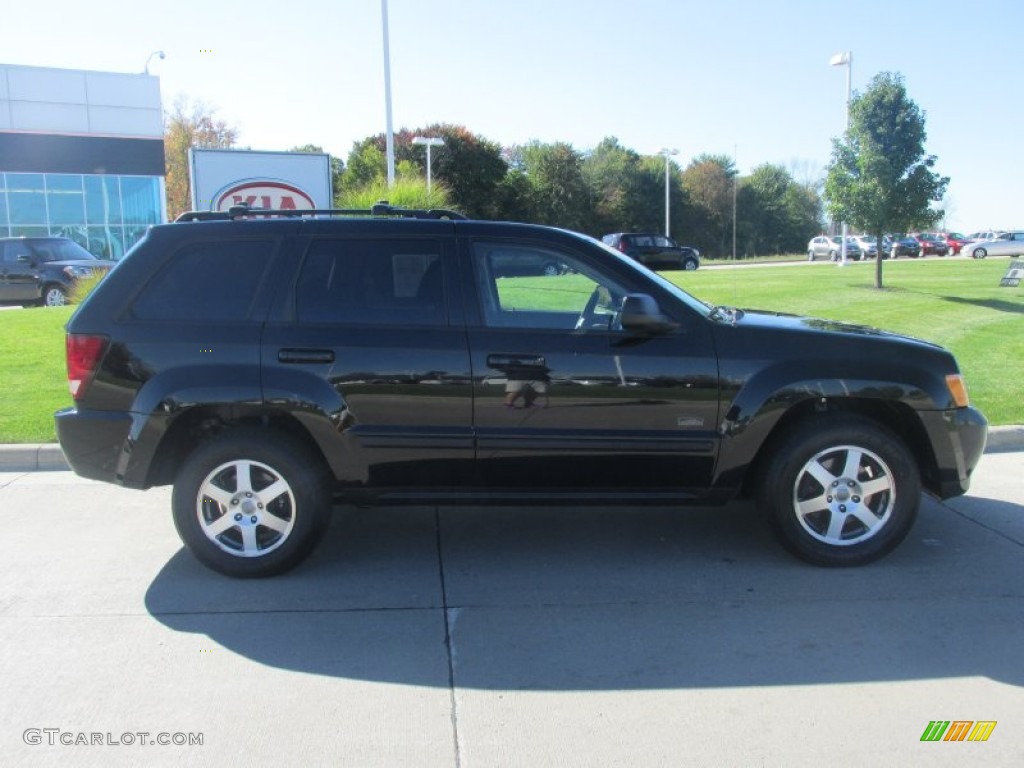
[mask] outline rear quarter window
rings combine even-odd
[[[237,322],[247,319],[272,257],[275,241],[268,239],[225,241],[192,244],[176,252],[142,290],[133,304],[131,314],[135,319],[201,323],[216,322]]]

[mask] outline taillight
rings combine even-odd
[[[72,397],[77,401],[83,397],[92,381],[107,346],[108,340],[106,336],[68,333],[66,337],[66,357],[69,387]]]

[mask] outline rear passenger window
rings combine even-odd
[[[369,325],[441,325],[447,322],[442,261],[438,242],[429,241],[321,240],[313,243],[302,267],[296,291],[296,314],[299,322]]]
[[[136,319],[184,322],[220,322],[241,321],[247,318],[259,287],[270,261],[274,245],[271,239],[202,243],[188,246],[175,254],[140,293],[131,311]]]

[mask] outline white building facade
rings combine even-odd
[[[148,226],[166,221],[166,205],[163,124],[159,80],[151,75],[98,72],[0,64],[0,236],[62,236],[71,238],[99,257],[118,259],[143,235]]]

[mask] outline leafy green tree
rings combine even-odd
[[[191,208],[190,181],[188,151],[191,147],[206,148],[230,148],[237,142],[237,130],[221,120],[215,118],[213,109],[199,101],[191,102],[184,96],[178,96],[172,107],[164,116],[165,178],[168,216],[172,221],[181,213]]]
[[[784,166],[766,163],[754,169],[750,176],[740,180],[737,195],[737,234],[738,244],[744,253],[751,255],[802,252],[808,239],[820,230],[821,209],[818,197],[813,185],[797,183]]]
[[[534,141],[523,149],[523,163],[525,175],[529,183],[531,199],[535,222],[557,226],[579,231],[593,231],[593,208],[590,191],[583,174],[583,156],[567,143],[544,144]]]
[[[474,218],[495,218],[497,189],[505,177],[508,167],[501,154],[500,146],[472,133],[463,126],[448,124],[434,124],[413,130],[403,129],[394,135],[396,166],[400,167],[403,161],[411,161],[417,165],[425,179],[426,150],[424,146],[412,144],[412,139],[417,135],[443,138],[445,145],[432,150],[432,180],[447,187],[452,207]],[[386,175],[386,138],[383,133],[357,142],[348,158],[345,180],[346,189],[366,185]]]
[[[597,236],[616,231],[661,231],[664,225],[664,160],[657,156],[643,157],[634,150],[624,147],[613,137],[606,137],[585,157],[582,170],[593,201],[593,222],[591,234]],[[677,174],[670,174],[670,186],[672,231],[678,234],[680,224],[684,219],[682,193]]]
[[[725,155],[701,154],[692,160],[682,174],[682,184],[687,194],[691,209],[690,218],[691,230],[694,234],[690,241],[703,253],[720,255],[730,250],[727,241],[731,233],[732,223],[734,185],[737,173],[732,158]]]
[[[850,127],[842,138],[834,140],[824,193],[826,204],[831,215],[875,235],[881,245],[883,234],[888,231],[904,231],[915,226],[924,226],[942,218],[942,211],[932,207],[932,203],[942,201],[949,179],[934,172],[936,157],[925,153],[925,115],[915,102],[908,97],[902,76],[895,73],[883,72],[874,77],[865,93],[854,96],[850,105]],[[876,288],[883,288],[882,257],[876,261]]]

